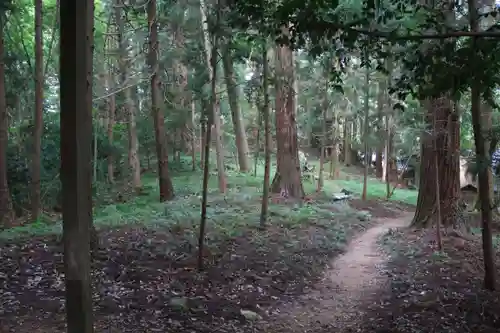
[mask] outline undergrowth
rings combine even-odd
[[[142,178],[143,184],[143,194],[138,196],[128,196],[122,191],[118,196],[128,198],[117,203],[117,194],[97,185],[94,191],[101,204],[94,208],[94,223],[97,229],[137,224],[149,227],[165,226],[182,222],[195,225],[199,223],[200,215],[202,174],[200,170],[192,173],[189,158],[185,157],[178,163],[171,163],[176,198],[172,202],[162,203],[158,202],[159,192],[155,174],[144,174]],[[227,171],[228,191],[224,196],[219,193],[217,187],[217,177],[213,172],[209,178],[208,211],[208,219],[213,227],[234,232],[242,225],[257,225],[259,216],[263,177],[263,165],[259,165],[256,177],[252,174],[243,174],[236,171]],[[333,180],[325,179],[322,199],[308,204],[279,205],[270,203],[270,222],[283,221],[290,225],[299,224],[312,216],[319,220],[324,218],[328,219],[332,210],[330,196],[343,189],[359,194],[362,189],[362,182],[352,177],[345,177],[351,180]],[[35,223],[19,226],[0,232],[0,240],[7,240],[19,238],[57,234],[62,233],[62,222],[51,217],[43,219]],[[417,191],[397,189],[392,200],[413,204],[416,203]],[[375,179],[369,179],[369,198],[385,197],[385,185]],[[315,193],[316,185],[314,181],[303,180],[305,193]],[[237,169],[231,165],[232,170]]]

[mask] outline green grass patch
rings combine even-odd
[[[173,173],[173,181],[176,197],[172,202],[160,203],[157,180],[155,174],[147,174],[142,177],[144,194],[137,196],[130,196],[128,201],[121,203],[114,202],[94,208],[94,223],[97,228],[116,227],[135,224],[149,227],[164,226],[181,223],[193,224],[193,228],[200,223],[202,172],[199,170],[195,172],[189,171],[188,157],[184,157],[181,164],[187,166]],[[210,228],[216,229],[223,237],[231,237],[247,227],[257,226],[259,220],[264,167],[260,163],[255,177],[252,173],[244,174],[234,171],[227,171],[228,191],[224,196],[218,192],[216,172],[210,172],[209,187],[207,217]],[[326,179],[322,198],[313,204],[298,203],[294,205],[270,205],[269,223],[292,229],[308,221],[329,221],[335,218],[330,198],[332,193],[338,192],[343,188],[360,194],[363,184],[358,180],[330,180]],[[8,229],[0,232],[0,240],[60,234],[62,230],[62,221],[55,222],[42,218],[39,222]],[[393,200],[416,204],[417,191],[396,189]],[[385,185],[376,180],[370,179],[368,188],[370,197],[383,197],[385,193]],[[304,180],[305,193],[315,193],[316,183]],[[353,212],[348,208],[340,214],[348,214]],[[271,174],[275,172],[273,167]]]

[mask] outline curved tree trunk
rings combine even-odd
[[[457,206],[457,201],[460,196],[460,183],[459,150],[460,146],[459,131],[459,118],[457,113],[454,109],[454,104],[448,96],[442,96],[439,98],[433,99],[425,102],[427,110],[426,121],[430,125],[434,114],[436,117],[436,131],[437,160],[440,184],[440,204],[443,227],[456,226],[455,214]],[[436,222],[437,214],[435,169],[434,166],[434,150],[433,145],[434,133],[424,133],[422,140],[420,173],[427,176],[420,178],[419,191],[416,213],[412,223],[413,227],[427,227],[431,226]]]
[[[276,120],[277,162],[277,169],[271,187],[272,193],[279,193],[285,197],[302,198],[304,193],[301,176],[300,164],[298,154],[298,143],[295,114],[296,112],[294,84],[294,70],[293,51],[286,46],[276,46],[276,53]],[[283,32],[287,34],[289,29],[283,28]]]

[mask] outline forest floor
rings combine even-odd
[[[224,196],[217,194],[215,176],[211,180],[204,271],[196,270],[197,235],[200,209],[199,176],[188,173],[178,175],[174,180],[177,196],[174,202],[160,204],[154,179],[144,181],[147,194],[122,203],[111,203],[96,209],[95,222],[100,230],[101,247],[95,255],[92,270],[96,332],[330,332],[469,332],[457,323],[463,319],[469,323],[471,332],[497,332],[499,328],[500,301],[499,294],[483,292],[480,285],[481,271],[480,247],[476,241],[464,243],[447,239],[445,253],[435,253],[432,234],[411,232],[402,227],[409,223],[417,192],[397,189],[392,201],[380,200],[386,186],[373,179],[369,183],[370,200],[363,202],[357,198],[336,203],[331,196],[343,188],[359,194],[361,188],[358,174],[347,170],[339,180],[325,182],[325,192],[308,196],[304,202],[285,201],[275,197],[271,200],[269,226],[265,232],[258,229],[262,177],[229,173],[229,192]],[[64,332],[64,288],[60,224],[56,224],[14,228],[0,235],[0,332]],[[314,184],[305,182],[306,192],[313,193]],[[422,330],[430,324],[442,326]]]

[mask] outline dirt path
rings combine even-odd
[[[377,225],[367,230],[351,242],[344,254],[332,261],[330,269],[326,271],[322,279],[312,291],[305,295],[297,302],[287,307],[282,307],[278,315],[283,321],[280,325],[285,325],[280,330],[297,333],[316,332],[322,327],[333,329],[337,332],[356,332],[348,328],[354,329],[357,323],[356,319],[362,318],[363,313],[360,312],[360,305],[373,301],[372,297],[388,279],[382,273],[387,260],[377,245],[377,240],[391,229],[407,226],[414,214],[406,213],[396,218],[379,218]]]

